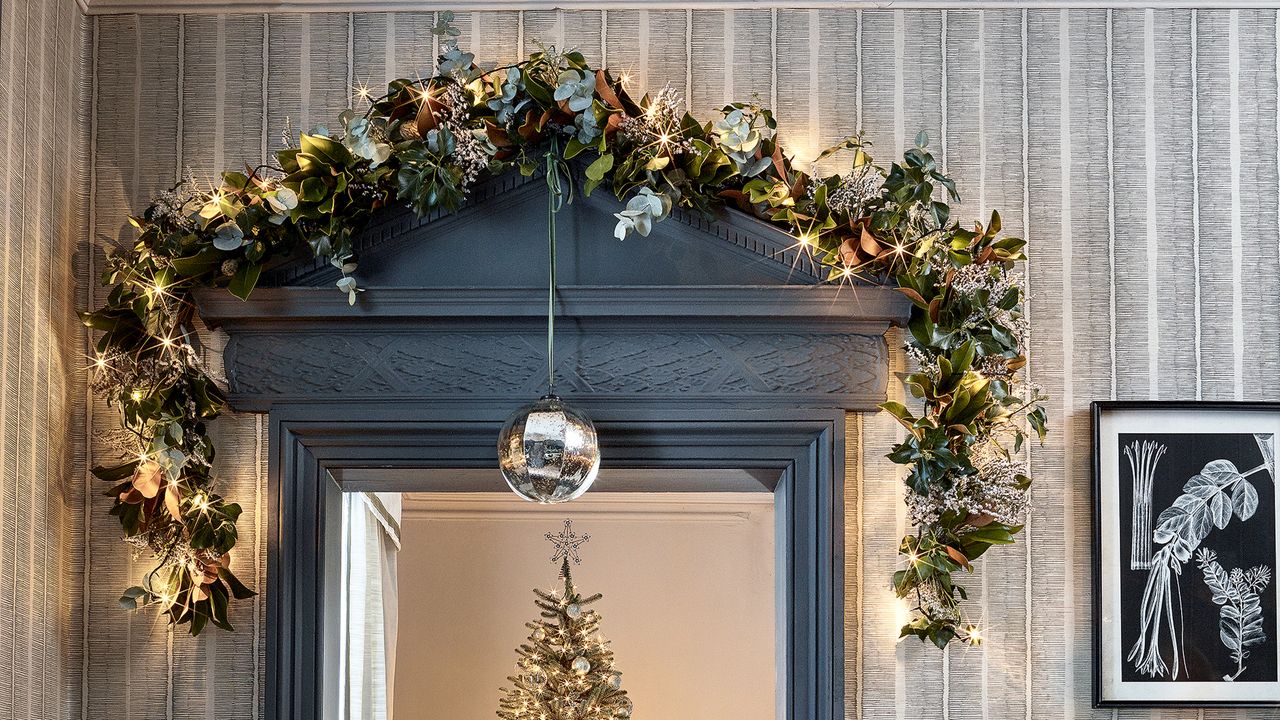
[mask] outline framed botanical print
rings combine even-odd
[[[1097,706],[1280,706],[1280,617],[1276,577],[1279,512],[1276,493],[1276,443],[1280,433],[1280,403],[1158,402],[1096,402],[1092,405],[1094,482],[1094,699]]]

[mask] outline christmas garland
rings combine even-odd
[[[352,235],[380,208],[399,201],[421,214],[459,209],[478,177],[506,171],[545,172],[550,187],[572,201],[575,178],[567,161],[584,162],[583,194],[605,187],[627,204],[617,215],[616,237],[644,236],[676,206],[709,215],[728,205],[769,221],[795,235],[796,249],[836,282],[892,282],[912,301],[907,352],[916,369],[902,378],[915,403],[883,405],[908,431],[887,457],[906,468],[908,515],[916,531],[900,543],[905,566],[893,576],[894,590],[914,606],[913,618],[901,631],[944,647],[954,638],[977,644],[982,633],[962,618],[963,589],[952,578],[991,546],[1013,542],[1030,480],[1017,456],[1029,430],[1043,438],[1046,424],[1039,393],[1019,382],[1017,371],[1025,364],[1024,288],[1013,268],[1023,257],[1024,240],[1001,236],[999,214],[968,229],[950,219],[947,201],[957,199],[955,185],[938,167],[923,137],[887,170],[874,164],[856,135],[823,152],[816,160],[849,150],[853,163],[849,173],[818,178],[798,169],[781,144],[772,112],[752,104],[727,104],[714,122],[698,122],[671,88],[637,99],[627,91],[627,78],[589,67],[581,54],[548,48],[517,64],[486,70],[458,47],[448,12],[433,32],[444,39],[435,75],[425,80],[395,80],[380,98],[358,88],[368,109],[342,113],[340,132],[318,127],[275,156],[275,164],[225,174],[215,187],[183,182],[132,219],[138,240],[109,254],[102,282],[111,289],[102,308],[81,314],[86,325],[98,333],[92,387],[121,411],[128,460],[92,469],[105,482],[127,541],[156,558],[155,568],[120,600],[128,608],[152,606],[196,635],[210,623],[228,629],[229,600],[253,595],[229,570],[240,507],[215,493],[214,448],[206,427],[226,406],[223,393],[195,354],[193,288],[216,286],[247,299],[263,268],[307,248],[342,271],[337,287],[357,301]]]

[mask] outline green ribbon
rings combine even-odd
[[[558,137],[553,133],[549,149],[545,156],[546,162],[545,176],[548,189],[548,236],[549,258],[549,281],[547,311],[547,348],[548,394],[554,394],[555,378],[554,343],[555,299],[557,284],[556,273],[557,263],[556,240],[556,215],[563,205],[573,203],[573,185],[568,164],[558,152]]]

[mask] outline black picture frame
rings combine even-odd
[[[1091,404],[1092,442],[1092,582],[1093,702],[1095,707],[1211,708],[1216,707],[1280,707],[1280,591],[1272,574],[1280,557],[1280,497],[1277,493],[1275,447],[1280,435],[1280,403],[1204,401],[1096,401]],[[1235,581],[1235,569],[1254,595],[1239,594],[1243,613],[1223,608],[1238,601],[1212,589]],[[1215,532],[1228,533],[1222,557],[1205,544]],[[1228,645],[1222,630],[1227,614],[1242,618]],[[1143,625],[1143,613],[1166,622],[1167,645],[1157,624]],[[1264,470],[1271,476],[1265,486],[1247,478]],[[1232,463],[1259,461],[1262,466],[1245,470]],[[1129,548],[1128,570],[1123,562],[1126,540]],[[1181,637],[1171,633],[1176,616]],[[1162,581],[1168,603],[1159,599]],[[1220,677],[1224,651],[1229,662]],[[1263,557],[1271,563],[1247,566]],[[1167,453],[1166,469],[1156,472]],[[1187,605],[1194,611],[1188,628]],[[1238,668],[1228,681],[1232,661]],[[1231,645],[1246,650],[1241,658]],[[1141,540],[1151,530],[1150,545]],[[1128,487],[1122,480],[1128,467]],[[1264,534],[1271,542],[1256,542]]]

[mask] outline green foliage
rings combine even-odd
[[[607,187],[627,206],[619,215],[618,237],[644,233],[674,207],[711,215],[727,204],[772,223],[797,237],[797,249],[836,280],[894,283],[912,303],[909,344],[925,363],[902,379],[913,403],[883,405],[908,431],[888,457],[905,467],[909,490],[922,496],[974,476],[973,447],[1012,437],[1012,453],[1021,448],[1026,428],[1043,438],[1047,422],[1037,396],[1020,391],[1014,375],[1026,363],[1021,338],[1023,291],[1007,274],[1023,258],[1024,241],[1002,236],[999,214],[970,229],[952,221],[947,203],[958,194],[927,148],[926,135],[886,169],[874,165],[861,138],[851,137],[821,154],[852,153],[851,173],[818,179],[797,168],[784,148],[771,110],[744,103],[727,104],[713,121],[699,122],[671,89],[635,99],[609,71],[590,68],[581,53],[545,49],[512,66],[483,71],[457,44],[447,13],[432,32],[444,39],[438,71],[426,80],[395,79],[364,113],[343,113],[341,135],[307,134],[275,156],[275,165],[225,173],[216,189],[186,184],[160,197],[134,223],[138,240],[112,257],[101,281],[111,288],[103,306],[82,316],[98,337],[94,388],[121,409],[122,423],[138,440],[139,459],[94,471],[109,483],[126,536],[155,552],[159,566],[143,589],[126,594],[127,605],[158,603],[172,622],[190,622],[193,633],[210,623],[226,628],[227,600],[250,592],[232,577],[222,556],[234,547],[239,507],[214,494],[213,447],[204,428],[224,407],[223,395],[192,353],[192,288],[216,286],[248,299],[264,267],[304,250],[343,269],[338,289],[357,302],[352,238],[372,212],[394,200],[422,215],[457,210],[482,173],[537,172],[551,151],[557,168],[576,155],[586,163],[584,193]],[[894,580],[904,598],[927,589],[953,607],[964,592],[950,578],[993,545],[1010,542],[1018,527],[963,513],[950,513],[904,540],[904,551],[921,557]],[[952,638],[973,639],[957,617],[921,615],[903,630],[944,646]]]

